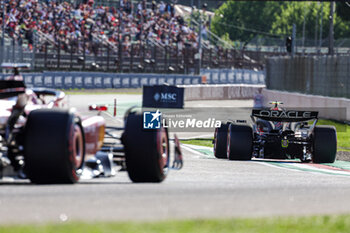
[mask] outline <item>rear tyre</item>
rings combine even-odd
[[[25,158],[25,168],[29,179],[34,183],[43,184],[66,183],[76,183],[79,179],[80,174],[84,163],[85,151],[85,142],[83,130],[79,118],[67,111],[50,109],[33,110],[29,115],[25,128],[25,138],[24,142]]]
[[[143,129],[143,115],[134,113],[130,113],[128,117],[127,116],[125,131],[122,137],[122,141],[124,145],[127,171],[130,178],[133,182],[161,182],[166,178],[169,166],[169,146],[168,133],[166,129],[162,127],[154,130]]]
[[[228,131],[229,123],[224,124],[223,122],[220,127],[215,129],[214,138],[214,156],[217,158],[222,159],[226,159],[227,157],[227,135]]]
[[[253,131],[251,127],[246,125],[240,125],[230,124],[228,129],[227,144],[227,158],[230,160],[251,160],[252,155],[253,135]]]
[[[318,126],[314,128],[313,141],[314,139],[313,148],[313,162],[316,163],[332,163],[334,162],[336,158],[337,148],[337,138],[336,131],[335,127],[331,126]]]

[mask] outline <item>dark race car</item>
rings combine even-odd
[[[152,130],[143,130],[143,123],[142,114],[129,110],[124,118],[125,127],[121,128],[106,126],[104,118],[99,115],[87,116],[82,116],[73,109],[65,107],[64,92],[45,88],[27,88],[17,69],[30,67],[26,64],[14,64],[6,63],[1,67],[14,69],[14,75],[0,81],[0,177],[9,175],[18,178],[30,179],[32,183],[76,183],[83,176],[93,178],[103,176],[107,177],[114,175],[114,165],[120,165],[122,170],[127,171],[132,181],[137,182],[160,182],[164,180],[170,168],[170,152],[169,135],[167,129],[162,127]],[[182,165],[181,151],[176,140],[174,167],[179,169]],[[104,111],[108,109],[103,106],[91,106],[90,110]]]
[[[318,112],[314,111],[284,110],[278,107],[279,102],[272,102],[275,106],[271,109],[253,109],[251,116],[253,122],[253,126],[239,124],[232,122],[223,123],[220,128],[215,129],[214,142],[214,155],[218,158],[227,158],[230,160],[251,160],[251,158],[282,159],[299,159],[303,162],[326,163],[332,163],[335,161],[337,149],[337,138],[335,126],[316,126],[318,119]]]

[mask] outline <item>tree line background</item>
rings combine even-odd
[[[323,4],[314,1],[304,2],[276,1],[227,1],[222,3],[219,8],[211,8],[216,13],[211,22],[211,30],[223,39],[231,41],[238,41],[248,43],[254,38],[259,37],[269,37],[284,38],[292,34],[292,25],[296,23],[296,38],[303,38],[303,27],[305,28],[304,33],[304,38],[311,40],[319,40],[321,20],[322,18],[322,39],[327,39],[329,34],[329,26],[330,2],[323,2]],[[345,2],[336,2],[336,7],[334,15],[334,35],[335,39],[346,38],[350,38],[350,3]]]

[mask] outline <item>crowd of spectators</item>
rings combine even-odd
[[[133,6],[130,0],[122,0],[115,6],[99,6],[92,0],[87,0],[81,3],[71,3],[63,1],[49,0],[44,1],[32,0],[10,0],[6,2],[5,26],[5,30],[9,37],[14,38],[20,45],[25,39],[28,43],[29,49],[32,49],[33,41],[33,35],[37,32],[50,41],[58,45],[63,49],[69,51],[85,50],[86,53],[96,53],[96,50],[102,43],[107,42],[118,48],[120,42],[124,51],[129,51],[131,43],[155,43],[161,46],[175,46],[180,49],[187,47],[197,48],[197,33],[189,27],[182,16],[175,14],[174,5],[161,2],[151,2],[144,0]],[[1,17],[0,22],[2,26],[4,17]]]

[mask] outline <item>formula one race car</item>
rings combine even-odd
[[[218,158],[227,158],[230,160],[249,160],[253,157],[257,158],[278,159],[299,159],[303,162],[326,163],[332,163],[335,161],[337,149],[337,140],[336,131],[333,126],[316,126],[318,119],[318,112],[312,111],[284,110],[278,107],[281,102],[272,102],[275,108],[269,109],[253,109],[251,116],[253,123],[253,127],[232,122],[223,123],[220,128],[216,128],[214,138],[214,155]]]
[[[113,175],[113,164],[118,164],[122,166],[122,170],[126,170],[133,182],[161,182],[166,176],[170,167],[169,138],[167,129],[163,128],[152,130],[142,130],[142,115],[129,110],[125,118],[125,128],[107,127],[104,118],[98,115],[86,117],[80,115],[72,109],[66,109],[64,99],[65,95],[62,91],[40,88],[27,88],[17,69],[30,67],[26,64],[3,64],[2,67],[14,69],[14,75],[4,80],[0,80],[0,176],[10,175],[22,178],[27,178],[34,183],[76,183],[87,170],[92,177]],[[180,168],[182,163],[181,151],[177,142],[175,167]],[[92,110],[107,110],[95,105]]]

